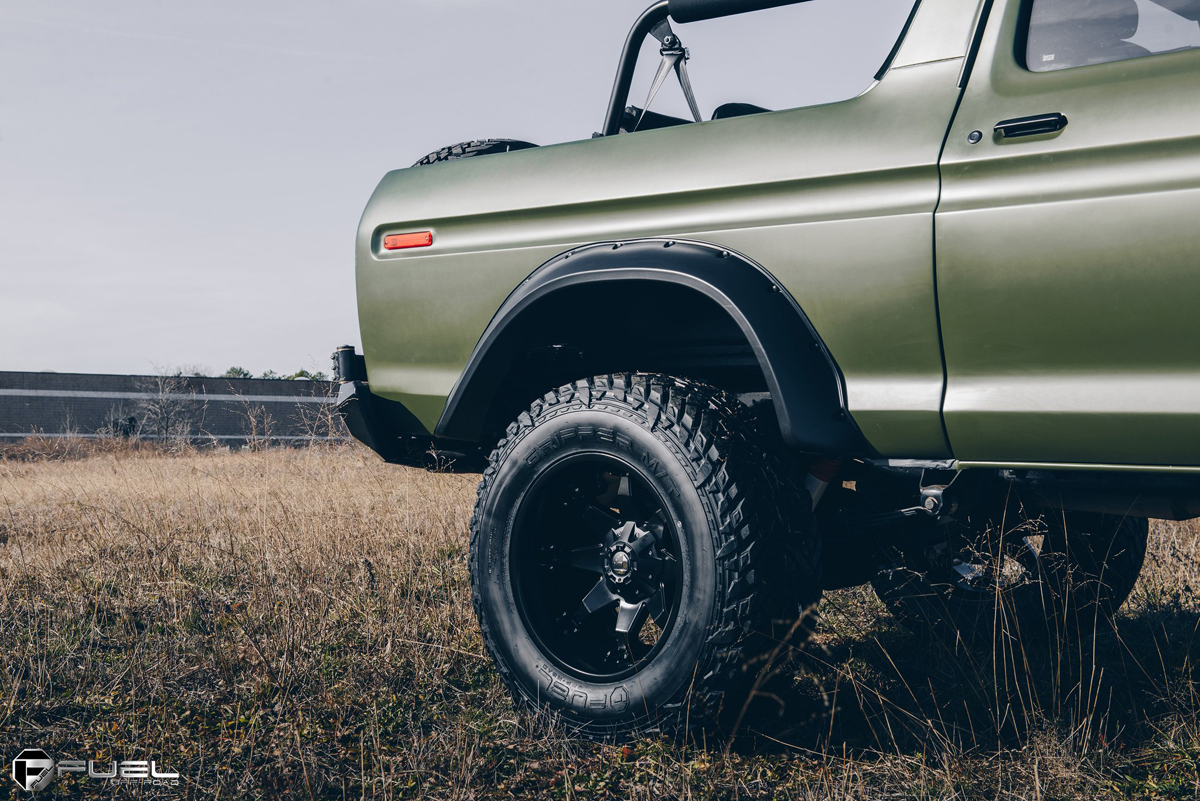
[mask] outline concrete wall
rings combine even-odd
[[[293,442],[344,437],[341,427],[328,425],[337,386],[329,382],[54,373],[0,372],[0,442],[21,439],[33,433],[54,437],[138,436],[146,439],[185,438],[197,441],[209,439],[236,445],[252,439]]]

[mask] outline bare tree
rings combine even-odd
[[[142,380],[138,387],[144,394],[137,405],[141,422],[140,431],[143,436],[149,436],[162,441],[186,443],[198,432],[206,409],[206,404],[193,393],[185,376],[178,373],[169,375],[158,375]]]

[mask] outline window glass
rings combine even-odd
[[[1027,66],[1031,70],[1040,72],[1121,60],[1200,47],[1200,0],[1034,0],[1028,28]]]

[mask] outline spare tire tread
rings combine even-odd
[[[487,139],[468,141],[444,147],[427,155],[412,166],[423,166],[453,160],[508,152],[539,147],[532,143],[511,139]]]

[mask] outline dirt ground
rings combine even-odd
[[[58,759],[149,760],[180,775],[180,786],[139,788],[136,793],[156,797],[331,798],[972,798],[1194,798],[1200,795],[1200,709],[1193,661],[1200,610],[1200,539],[1193,523],[1153,523],[1146,568],[1120,618],[1079,652],[1010,650],[973,660],[923,642],[892,622],[867,587],[827,594],[820,636],[793,656],[787,676],[753,702],[740,730],[718,743],[655,739],[603,746],[572,738],[553,722],[516,714],[483,650],[470,602],[467,567],[468,525],[476,478],[387,466],[358,445],[301,450],[163,452],[124,447],[0,458],[0,786],[0,797],[28,797],[9,780],[9,762],[22,748],[41,747]],[[112,796],[98,781],[71,775],[56,779],[43,797]]]

